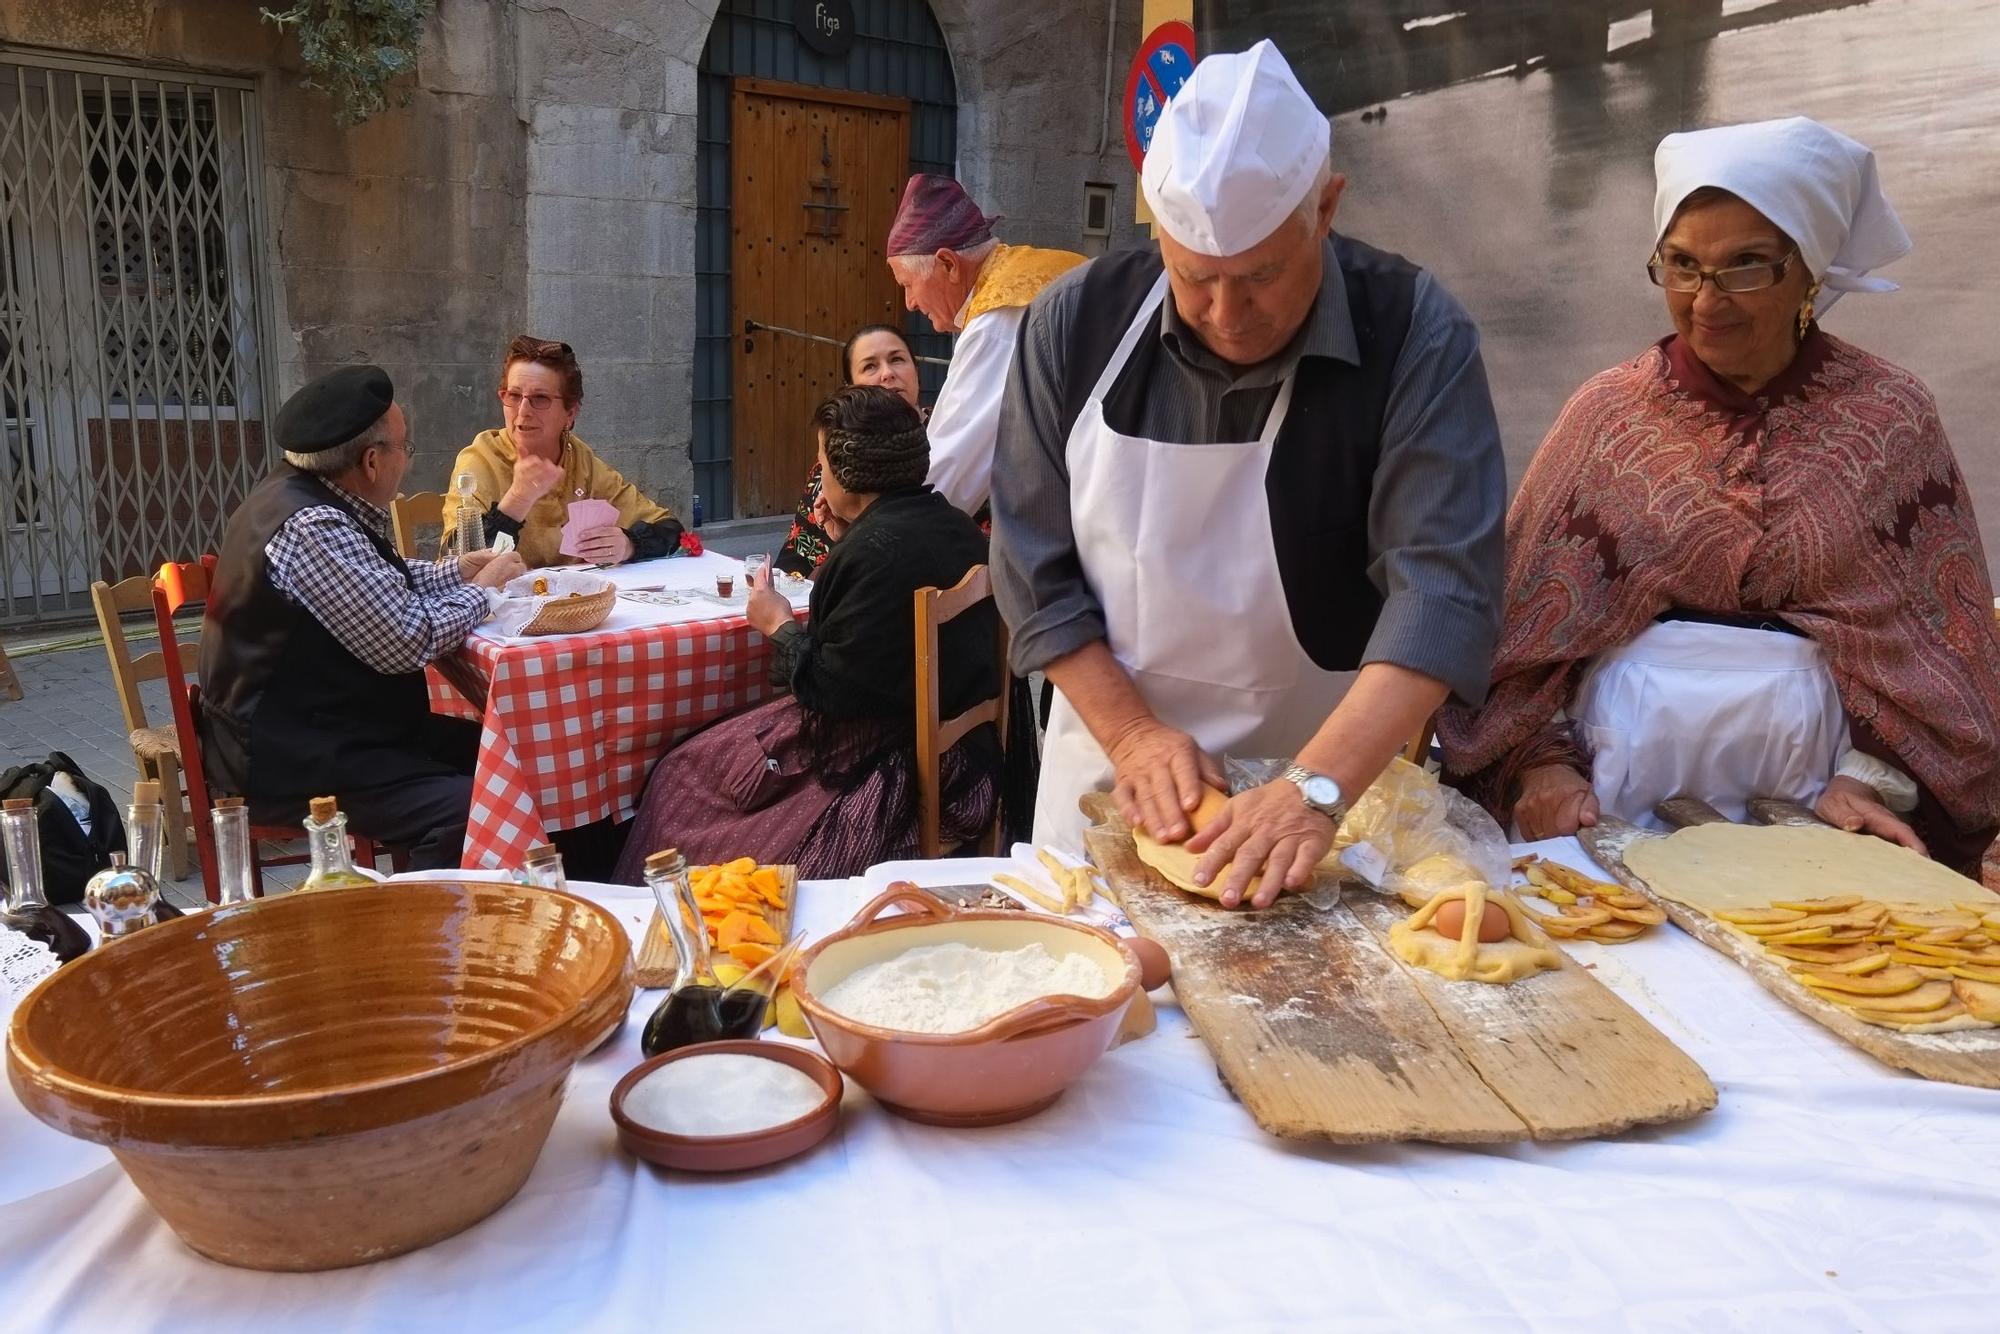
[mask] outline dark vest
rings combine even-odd
[[[312,616],[278,591],[269,578],[264,548],[284,523],[301,510],[329,505],[351,515],[377,551],[413,587],[409,568],[391,545],[373,532],[346,500],[310,475],[283,464],[255,486],[230,520],[210,587],[200,653],[205,771],[211,790],[259,799],[305,797],[375,786],[395,779],[398,754],[410,750],[430,711],[424,672],[383,675],[359,660]]]
[[[1383,593],[1370,577],[1375,555],[1369,536],[1369,505],[1393,373],[1409,329],[1419,268],[1406,260],[1343,236],[1333,239],[1360,354],[1359,366],[1318,356],[1300,360],[1289,413],[1275,441],[1266,480],[1277,561],[1297,639],[1316,664],[1329,671],[1353,670],[1359,663],[1383,604]],[[1098,258],[1084,274],[1069,344],[1063,426],[1066,436],[1164,266],[1156,251],[1129,251]],[[1105,399],[1106,424],[1123,434],[1136,434],[1140,405],[1156,360],[1172,355],[1159,343],[1162,315],[1156,314]]]

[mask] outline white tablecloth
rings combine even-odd
[[[742,560],[717,552],[705,552],[698,556],[663,557],[594,571],[623,591],[665,591],[687,596],[688,600],[675,606],[618,597],[607,620],[586,634],[600,634],[660,625],[681,625],[742,615],[748,599]],[[808,605],[812,588],[810,580],[794,580],[779,576],[774,583],[798,611]],[[521,637],[498,634],[491,622],[471,632],[475,635],[503,645],[546,641],[550,636]],[[716,595],[716,577],[723,572],[733,575],[732,597],[724,600]]]
[[[105,1151],[50,1132],[0,1096],[0,1326],[20,1330],[647,1329],[743,1334],[749,1331],[1390,1330],[1982,1331],[2000,1329],[2000,1094],[1924,1082],[1888,1071],[1767,997],[1739,968],[1669,927],[1623,947],[1574,946],[1572,953],[1705,1067],[1721,1091],[1718,1110],[1694,1121],[1593,1142],[1480,1149],[1311,1147],[1266,1137],[1218,1084],[1206,1050],[1162,991],[1158,1033],[1105,1056],[1052,1110],[1012,1126],[957,1132],[903,1122],[850,1086],[842,1130],[807,1157],[760,1172],[715,1179],[664,1173],[621,1154],[605,1106],[612,1083],[638,1059],[638,1025],[657,993],[640,993],[626,1031],[579,1067],[547,1148],[520,1196],[482,1224],[428,1249],[367,1267],[313,1276],[235,1271],[192,1255],[152,1213]],[[840,923],[867,895],[861,884],[809,883],[800,892],[800,924],[816,935]],[[578,887],[619,908],[636,930],[651,904],[642,890]],[[1567,839],[1563,859],[1590,865]]]

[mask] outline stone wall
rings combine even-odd
[[[454,453],[476,431],[497,422],[494,357],[523,315],[525,237],[520,223],[528,138],[514,111],[512,53],[505,8],[477,0],[443,0],[411,85],[412,103],[349,131],[334,126],[328,98],[301,87],[296,43],[259,20],[256,0],[0,0],[0,40],[20,45],[256,79],[262,115],[268,233],[263,239],[275,282],[276,348],[267,349],[280,395],[337,364],[372,359],[390,370],[413,421],[415,485],[442,484]]]
[[[335,127],[328,99],[301,86],[296,42],[258,19],[258,0],[0,0],[0,41],[257,79],[263,120],[266,201],[278,344],[272,358],[280,396],[334,365],[369,359],[388,367],[415,425],[412,488],[447,487],[451,457],[475,432],[498,424],[497,358],[507,338],[523,330],[573,343],[586,370],[586,401],[577,432],[644,489],[679,510],[689,499],[694,304],[696,76],[717,0],[441,0],[408,88],[412,99],[351,130]],[[1125,154],[1116,105],[1139,33],[1139,0],[1120,0],[1110,88],[1103,72],[1110,0],[1066,4],[933,0],[958,80],[960,175],[1012,242],[1078,248],[1085,181],[1115,186],[1113,246],[1133,243],[1134,174]]]

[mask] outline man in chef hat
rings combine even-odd
[[[1331,232],[1346,178],[1330,170],[1330,127],[1269,40],[1246,52],[1209,55],[1164,111],[1144,164],[1141,186],[1159,225],[1158,250],[1112,254],[1060,278],[1029,309],[1007,387],[993,477],[994,575],[1017,674],[1043,670],[1062,693],[1046,735],[1035,839],[1079,847],[1081,794],[1109,787],[1127,821],[1169,842],[1187,838],[1204,784],[1222,787],[1222,755],[1290,760],[1283,777],[1240,794],[1188,844],[1226,905],[1251,897],[1260,906],[1309,882],[1346,809],[1447,698],[1481,700],[1499,624],[1506,476],[1474,324],[1440,284],[1410,261]]]

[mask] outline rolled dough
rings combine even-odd
[[[1754,826],[1718,822],[1684,828],[1664,838],[1635,839],[1624,852],[1625,864],[1656,893],[1712,916],[1717,911],[1761,907],[1777,900],[1855,894],[1884,903],[1943,907],[2000,901],[1983,886],[1905,848],[1868,835],[1851,834],[1828,827]]]

